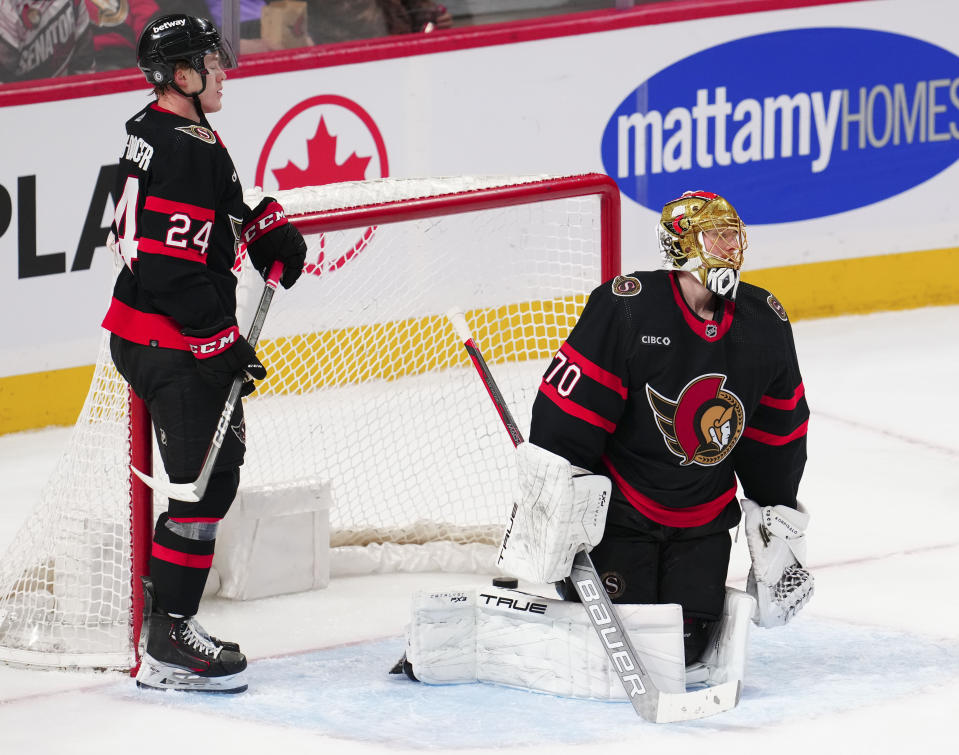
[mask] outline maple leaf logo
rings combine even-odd
[[[331,135],[321,116],[314,136],[307,141],[308,167],[302,169],[289,160],[285,167],[272,171],[280,189],[290,189],[305,186],[322,185],[346,181],[363,180],[372,157],[361,157],[354,152],[341,164],[336,164],[336,152],[337,138]]]

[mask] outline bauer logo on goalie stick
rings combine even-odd
[[[609,652],[609,657],[630,698],[647,693],[647,691],[638,673],[630,651],[626,648],[626,644],[621,637],[620,629],[601,600],[599,590],[603,589],[590,578],[576,580],[575,586],[582,602],[586,607],[591,620]]]

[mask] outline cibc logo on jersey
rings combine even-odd
[[[733,392],[724,389],[726,375],[708,374],[692,379],[683,389],[677,399],[671,400],[646,384],[647,397],[656,422],[670,451],[682,459],[681,465],[696,464],[702,466],[710,466],[721,462],[735,446],[742,434],[744,422],[744,410],[742,402]]]

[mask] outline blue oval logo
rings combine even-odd
[[[600,150],[604,167],[626,196],[658,213],[664,204],[689,189],[714,190],[730,200],[748,223],[761,224],[806,220],[862,207],[899,194],[935,176],[959,158],[959,56],[921,40],[892,33],[850,28],[810,28],[774,32],[731,41],[692,55],[655,74],[626,97],[612,115],[604,131]]]

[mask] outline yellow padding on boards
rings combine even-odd
[[[959,248],[943,249],[814,263],[744,272],[744,280],[770,290],[781,300],[792,320],[945,305],[959,304]],[[373,343],[374,358],[336,349],[355,342],[359,329],[349,329],[295,339],[277,339],[277,345],[265,341],[259,351],[277,375],[259,390],[287,393],[291,391],[414,375],[434,368],[430,365],[467,366],[469,359],[444,316],[406,320],[381,327]],[[94,373],[90,366],[0,378],[0,434],[47,426],[74,424]],[[559,345],[557,331],[567,316],[575,318],[585,302],[563,302],[551,309],[551,328],[533,317],[533,307],[541,308],[542,303],[514,305],[467,313],[467,318],[486,359],[492,363],[516,358],[516,350],[529,349],[526,358],[548,358]],[[414,334],[428,343],[441,329],[448,334],[434,353],[417,354],[410,344],[394,336]],[[332,354],[349,366],[341,372],[307,377],[307,364],[328,364]],[[279,355],[290,347],[309,355],[307,363],[297,365]],[[271,388],[283,376],[295,379],[291,387]],[[507,335],[521,329],[520,341]]]
[[[93,365],[0,378],[0,434],[15,432],[54,425],[71,425],[75,423],[88,391],[94,372]]]
[[[469,366],[469,357],[445,314],[261,341],[257,349],[269,372],[267,380],[258,386],[257,396],[294,394],[326,388],[419,375],[437,369]],[[549,358],[556,351],[585,305],[585,294],[561,299],[518,303],[487,309],[469,310],[465,313],[476,340],[489,363]],[[71,425],[76,421],[93,378],[93,366],[0,378],[0,434],[53,425]]]
[[[959,248],[945,249],[822,262],[744,272],[742,279],[771,291],[782,302],[791,320],[830,317],[846,314],[863,314],[871,312],[959,304]]]
[[[336,386],[355,385],[378,380],[392,380],[470,364],[468,355],[444,314],[280,338],[262,342],[257,349],[269,373],[267,380],[257,387],[259,396],[303,393]],[[465,313],[475,339],[489,363],[548,359],[558,348],[574,324],[586,301],[585,294],[562,299],[527,302],[486,309],[472,310]]]

